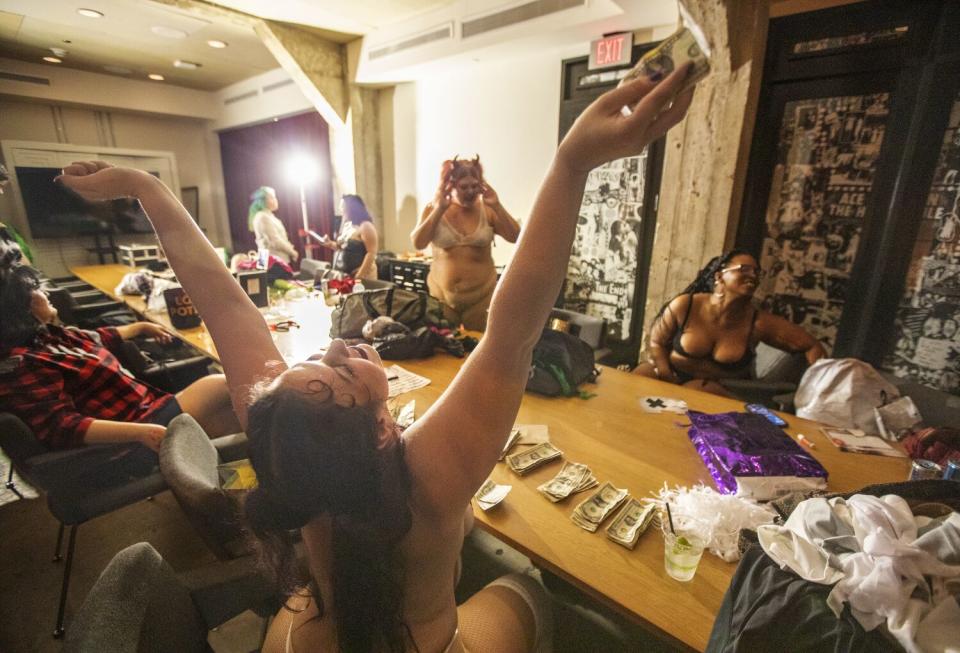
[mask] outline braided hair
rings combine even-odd
[[[713,293],[716,282],[716,275],[728,265],[735,257],[743,255],[754,256],[749,252],[743,249],[735,248],[721,255],[713,257],[697,274],[693,280],[679,293],[663,304],[658,312],[654,321],[654,325],[660,320],[672,301],[678,297],[685,295],[690,295],[698,293]]]

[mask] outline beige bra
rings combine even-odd
[[[441,216],[435,229],[431,243],[435,248],[446,249],[459,246],[480,247],[487,247],[494,240],[494,230],[486,216],[486,209],[481,198],[480,202],[481,218],[477,227],[473,233],[466,235],[462,234],[449,224],[445,216]]]

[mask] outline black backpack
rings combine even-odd
[[[548,396],[573,396],[579,393],[577,386],[585,382],[594,382],[599,374],[594,362],[594,351],[587,343],[575,336],[567,333],[545,329],[533,351],[532,362],[526,390]]]

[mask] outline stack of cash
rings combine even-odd
[[[397,425],[402,429],[405,429],[412,425],[415,420],[415,400],[411,400],[402,407],[395,406],[391,412]]]
[[[539,466],[562,456],[562,452],[555,447],[550,442],[545,442],[515,454],[510,455],[506,457],[506,461],[510,468],[519,475],[523,475]]]
[[[510,433],[499,458],[499,460],[503,460],[506,455],[515,444],[517,443],[521,436],[521,430],[516,427]]]
[[[499,485],[488,479],[475,494],[475,497],[479,506],[482,510],[486,511],[501,502],[511,490],[513,486],[505,485]]]
[[[628,497],[628,490],[615,488],[610,482],[606,482],[592,495],[586,500],[577,506],[571,516],[572,521],[580,527],[590,532],[595,532],[603,521]]]
[[[565,462],[563,467],[558,475],[546,483],[539,486],[538,490],[552,502],[557,502],[563,500],[571,494],[580,492],[597,486],[598,482],[588,466],[578,463]]]
[[[613,541],[629,549],[633,550],[640,536],[646,529],[653,518],[655,506],[651,503],[644,504],[631,497],[626,503],[624,507],[606,530],[607,537]]]

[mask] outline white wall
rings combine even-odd
[[[522,59],[483,63],[445,75],[434,75],[412,84],[399,85],[393,94],[395,215],[387,217],[386,248],[402,252],[413,248],[408,239],[419,213],[436,192],[441,162],[457,154],[465,158],[480,154],[486,178],[497,192],[505,208],[521,223],[525,221],[557,145],[560,89],[560,64],[563,56],[577,56],[554,51],[527,56]],[[514,247],[497,237],[493,253],[497,265],[508,263]]]

